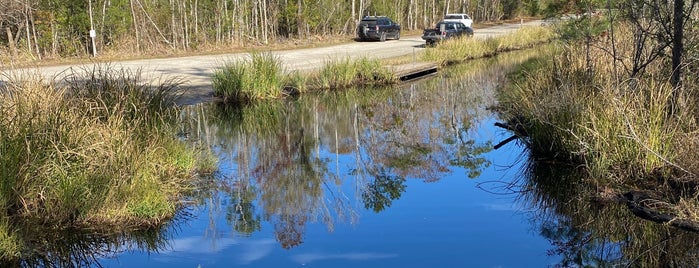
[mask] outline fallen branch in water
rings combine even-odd
[[[502,141],[494,146],[493,148],[496,150],[510,142],[520,137],[516,135],[512,135],[512,136]]]
[[[494,146],[496,150],[510,142],[517,139],[518,138],[527,136],[526,133],[523,128],[520,124],[515,124],[514,126],[510,124],[498,122],[497,121],[494,125],[501,128],[514,132],[514,135],[500,142]]]
[[[683,230],[694,232],[699,232],[699,222],[682,219],[679,218],[675,215],[667,213],[663,213],[652,209],[644,205],[644,202],[653,201],[658,201],[651,198],[647,193],[640,191],[630,191],[622,195],[630,211],[635,215],[641,218],[658,223],[666,224]]]

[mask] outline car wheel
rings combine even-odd
[[[400,32],[397,32],[395,39],[398,40],[400,39]]]
[[[383,32],[380,34],[380,38],[379,41],[382,42],[386,41],[386,34],[387,33]]]

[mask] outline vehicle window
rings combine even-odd
[[[361,24],[374,24],[376,23],[376,19],[363,19],[361,22]]]
[[[444,17],[446,18],[444,19],[461,19],[461,16],[455,15],[449,15]]]

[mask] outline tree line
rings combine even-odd
[[[523,12],[536,13],[541,1],[527,0],[345,0],[338,1],[320,0],[0,0],[0,54],[15,56],[19,53],[35,58],[85,56],[93,52],[92,37],[89,30],[94,30],[94,48],[96,52],[109,51],[139,53],[158,52],[176,50],[193,50],[203,47],[216,47],[236,45],[265,44],[292,39],[304,39],[314,36],[337,35],[352,35],[359,20],[366,15],[385,15],[400,23],[407,31],[431,26],[446,13],[468,13],[477,21],[490,21],[514,17]]]

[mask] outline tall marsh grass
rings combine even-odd
[[[288,74],[284,69],[281,59],[268,52],[252,52],[250,60],[246,60],[229,62],[215,72],[212,81],[215,94],[227,102],[250,104],[261,100],[278,99],[290,94],[298,93],[316,90],[332,90],[364,85],[370,86],[391,84],[397,81],[394,74],[377,59],[371,59],[364,57],[356,59],[347,58],[327,60],[323,66],[317,71],[309,73],[292,72]]]
[[[514,77],[515,84],[501,91],[499,98],[503,113],[512,123],[521,124],[529,135],[525,139],[533,153],[538,156],[546,156],[569,160],[585,167],[592,177],[601,181],[633,184],[648,177],[654,170],[668,166],[696,174],[696,164],[686,165],[689,161],[682,159],[697,159],[696,145],[687,139],[689,133],[696,133],[696,124],[690,108],[668,117],[670,99],[674,90],[667,80],[656,79],[661,74],[651,74],[642,78],[619,80],[611,79],[613,68],[604,49],[594,49],[591,57],[587,58],[585,48],[581,46],[560,45],[552,47],[550,52],[538,59],[530,62]],[[686,93],[679,98],[686,108],[696,105]]]
[[[370,59],[365,57],[354,59],[348,57],[343,59],[333,59],[326,61],[319,71],[310,79],[312,82],[311,88],[324,89],[338,89],[347,88],[358,85],[365,85],[369,86],[382,85],[394,83],[396,79],[393,73],[385,67],[379,59]]]
[[[460,63],[471,59],[492,56],[502,52],[532,47],[538,44],[548,42],[555,38],[555,32],[550,27],[524,27],[512,33],[497,37],[489,37],[484,40],[475,38],[467,38],[449,39],[435,47],[427,49],[421,54],[420,59],[424,61],[437,62],[441,65],[447,65]]]
[[[203,167],[205,152],[181,142],[175,135],[177,112],[170,99],[176,91],[176,84],[169,83],[153,86],[140,84],[135,73],[98,68],[84,74],[73,74],[64,85],[49,84],[37,79],[8,82],[6,89],[0,91],[0,189],[0,219],[23,219],[55,227],[83,226],[95,229],[108,228],[124,229],[155,225],[175,215],[180,198],[189,190],[196,171]],[[10,233],[2,236],[6,239],[13,238]]]
[[[220,69],[214,73],[212,81],[213,87],[215,91],[215,95],[222,97],[226,102],[239,102],[248,103],[260,100],[281,98],[283,92],[282,91],[286,76],[281,60],[276,56],[270,53],[265,53],[255,52],[251,54],[250,59],[228,62]]]

